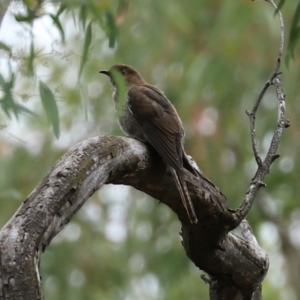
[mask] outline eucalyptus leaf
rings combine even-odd
[[[54,134],[58,139],[60,134],[59,114],[54,95],[50,89],[46,84],[41,81],[39,83],[39,87],[41,99],[45,110],[49,120],[51,122]]]
[[[56,27],[60,33],[63,44],[65,41],[65,35],[64,30],[59,20],[59,17],[58,16],[52,15],[50,13],[50,16],[52,19]]]
[[[78,79],[80,78],[84,67],[88,58],[89,48],[91,44],[92,38],[92,20],[87,27],[85,35],[84,45],[81,62],[79,72]]]
[[[109,47],[112,48],[115,46],[115,43],[117,35],[117,28],[115,22],[114,17],[110,11],[107,11],[106,14],[107,26],[107,31],[109,39]]]

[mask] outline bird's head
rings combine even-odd
[[[100,73],[104,74],[108,76],[109,76],[111,84],[115,87],[118,85],[119,78],[123,78],[124,81],[127,86],[130,87],[137,84],[144,84],[145,82],[144,80],[137,70],[128,65],[122,64],[117,64],[112,66],[109,70],[101,70]]]

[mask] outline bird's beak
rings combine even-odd
[[[110,74],[108,70],[102,70],[98,72],[104,74],[106,74],[104,75],[110,76]]]

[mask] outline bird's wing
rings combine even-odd
[[[182,139],[184,134],[181,122],[174,107],[166,97],[157,89],[148,85],[138,85],[130,88],[128,92],[128,104],[131,112],[141,127],[148,141],[156,150],[165,162],[167,164],[177,170],[182,170]]]

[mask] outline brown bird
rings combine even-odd
[[[198,222],[186,183],[183,178],[184,168],[198,178],[198,174],[189,161],[183,147],[183,142],[184,132],[181,121],[175,108],[161,90],[147,83],[138,72],[130,66],[122,64],[116,64],[108,70],[102,70],[100,73],[107,75],[113,88],[113,97],[118,115],[119,124],[123,132],[129,136],[149,143],[156,150],[170,170],[173,176],[174,180],[191,223],[196,223]],[[125,89],[124,98],[121,94],[121,89]]]

